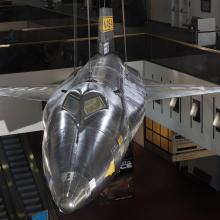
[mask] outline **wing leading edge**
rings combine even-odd
[[[163,84],[149,83],[149,80],[147,84],[145,84],[146,92],[146,100],[150,101],[163,99],[179,97],[184,97],[188,96],[201,95],[217,93],[220,93],[220,87],[209,87],[193,85],[181,84]]]
[[[48,100],[54,92],[55,91],[57,86],[55,85],[49,85],[51,86],[46,86],[28,87],[0,87],[0,97],[10,97],[24,99],[28,100],[43,101],[48,101]]]
[[[194,85],[180,84],[162,84],[156,83],[152,81],[152,82],[148,80],[148,81],[145,82],[146,96],[146,100],[150,101],[169,98],[182,97],[197,95],[203,95],[207,94],[220,93],[220,87],[207,87]],[[48,101],[48,100],[52,95],[55,91],[57,87],[57,85],[51,85],[49,86],[26,87],[0,87],[0,97],[10,97],[30,100],[41,101]]]

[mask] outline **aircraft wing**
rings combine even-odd
[[[181,97],[199,95],[203,95],[207,94],[220,93],[220,87],[209,87],[193,85],[183,84],[161,84],[153,82],[147,81],[145,82],[146,94],[146,99],[150,101],[155,100],[165,99],[170,98]]]
[[[0,87],[0,97],[10,97],[23,99],[39,101],[46,101],[49,99],[56,89],[57,85],[50,85],[48,86],[27,87]]]
[[[24,99],[28,100],[41,101],[48,101],[49,99],[58,87],[62,85],[62,84],[66,79],[65,80],[57,82],[53,84],[46,85],[42,85],[31,87],[27,86],[23,87],[16,86],[18,87],[0,87],[0,97],[8,97]],[[69,78],[72,77],[74,77],[82,67],[77,67],[72,74],[70,74]]]

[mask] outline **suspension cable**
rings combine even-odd
[[[77,49],[78,51],[77,44],[77,30],[78,26],[77,15],[78,17],[77,11],[78,7],[77,2],[77,0],[73,0],[73,16],[74,30],[74,34],[73,32],[74,38],[74,72],[76,71],[78,64],[78,56],[77,52],[78,54]]]
[[[125,18],[125,11],[124,0],[121,0],[122,8],[122,13],[123,25],[123,29],[124,43],[124,48],[125,62],[129,61],[128,60],[127,53],[127,42],[126,33]]]
[[[88,27],[88,40],[89,54],[89,68],[91,74],[91,60],[90,62],[91,56],[91,34],[90,19],[90,0],[87,0],[87,13]]]

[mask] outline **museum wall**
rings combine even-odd
[[[171,14],[170,10],[171,6],[171,1],[173,0],[151,0],[150,9],[151,7],[151,20],[160,22],[169,23],[170,25],[171,21]],[[190,18],[191,17],[195,16],[196,17],[206,18],[211,17],[215,17],[216,19],[216,24],[220,29],[220,1],[218,0],[211,0],[211,13],[209,13],[201,12],[201,0],[191,0]]]
[[[220,1],[218,0],[211,0],[211,13],[201,12],[201,0],[191,0],[191,18],[192,16],[204,18],[215,17],[216,19],[216,24],[219,28],[220,26]]]
[[[151,0],[150,6],[151,8],[151,20],[158,21],[158,22],[171,23],[171,15],[170,10],[171,0]]]

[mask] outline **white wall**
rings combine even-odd
[[[171,11],[170,13],[171,7],[171,0],[151,0],[150,6],[151,8],[151,20],[158,21],[158,22],[171,23]]]
[[[201,12],[201,0],[191,0],[191,10],[190,8],[191,13],[191,17],[194,16],[203,18],[207,18],[212,17],[216,18],[216,24],[220,29],[220,1],[218,0],[211,0],[211,13]]]
[[[12,98],[0,97],[0,136],[22,133],[37,131],[43,129],[42,122],[42,103],[34,101],[29,101]],[[73,72],[73,68],[68,68],[64,69],[50,70],[30,72],[7,74],[0,75],[0,86],[19,86],[38,86],[42,85],[55,84],[65,79]]]
[[[150,6],[151,12],[151,20],[167,23],[171,23],[171,0],[151,0]],[[207,13],[201,12],[201,0],[191,0],[190,17],[194,16],[203,18],[214,17],[216,18],[216,23],[218,27],[219,29],[220,27],[220,0],[211,0],[211,13]]]
[[[172,130],[195,143],[199,146],[206,148],[219,155],[220,155],[220,133],[214,129],[212,124],[214,116],[216,109],[220,109],[220,94],[208,94],[210,95],[198,96],[192,96],[193,99],[200,101],[202,108],[201,115],[201,122],[199,123],[191,119],[190,115],[191,105],[191,98],[187,97],[181,98],[181,104],[180,113],[170,112],[170,99],[164,99],[160,105],[149,102],[146,103],[146,108],[145,112],[148,117],[159,123]],[[215,86],[214,84],[178,71],[167,68],[144,60],[144,70],[143,79],[152,79],[153,75],[154,80],[160,82],[162,78],[164,83],[170,82],[175,83],[200,85],[209,86]],[[192,58],[197,59],[196,54],[195,57],[190,56]]]

